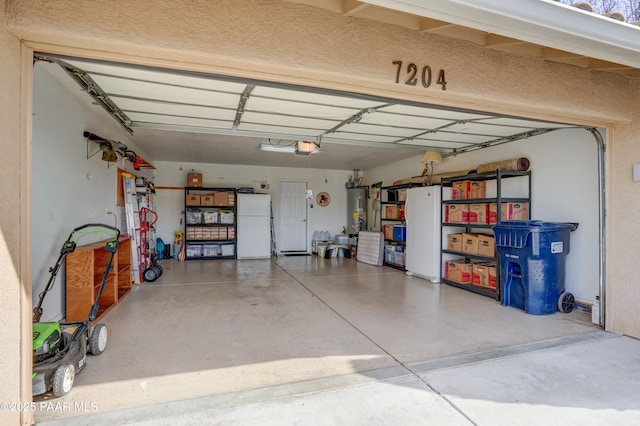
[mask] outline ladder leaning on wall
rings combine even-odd
[[[133,246],[131,251],[132,259],[132,275],[133,281],[137,284],[141,284],[141,275],[139,257],[140,243],[141,245],[140,236],[139,209],[135,181],[135,176],[127,174],[123,174],[123,184],[125,199],[125,211],[127,226],[127,233],[130,235]]]

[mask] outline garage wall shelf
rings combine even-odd
[[[407,189],[412,187],[423,186],[419,184],[409,183],[408,184],[385,186],[381,188],[381,231],[383,232],[385,241],[384,254],[384,260],[383,264],[401,270],[405,270],[406,246],[406,227],[404,232],[401,230],[406,226],[405,219],[404,210],[406,199]]]
[[[184,234],[185,242],[185,259],[190,260],[219,259],[236,259],[236,191],[232,188],[185,187],[185,230]]]
[[[107,252],[105,247],[107,240],[76,247],[74,251],[68,254],[65,261],[66,275],[66,321],[72,322],[85,320],[88,316],[100,287],[108,258],[111,254]],[[131,237],[120,237],[118,248],[113,260],[111,272],[107,275],[105,288],[99,300],[99,307],[96,318],[96,322],[102,317],[129,293],[132,287],[131,248]]]
[[[516,171],[497,170],[489,172],[469,174],[467,175],[442,179],[441,186],[442,203],[441,242],[441,264],[443,268],[443,276],[440,282],[500,300],[500,284],[499,259],[494,248],[492,255],[484,255],[468,251],[463,248],[459,250],[452,250],[448,247],[449,235],[460,233],[460,239],[465,234],[473,236],[488,236],[493,237],[493,226],[502,220],[517,219],[528,220],[531,216],[531,171]],[[485,218],[477,222],[476,218],[469,219],[469,215],[448,219],[447,211],[451,212],[462,206],[462,212],[472,205],[483,206],[481,205],[493,206],[493,214],[487,209]],[[466,196],[454,196],[454,187],[458,188],[462,187],[463,182],[484,182],[486,187],[478,197],[470,198]],[[482,267],[495,268],[495,288],[489,285],[490,279],[473,282],[475,276]],[[461,272],[456,271],[456,281],[447,272],[447,267],[451,262],[459,262],[467,267]],[[519,211],[520,217],[506,217],[507,206],[519,204],[524,208]],[[505,179],[509,179],[520,196],[510,197],[505,196]],[[488,197],[484,196],[488,191],[495,192],[495,196]],[[523,180],[514,182],[510,179],[518,179]],[[505,206],[505,212],[501,207]]]

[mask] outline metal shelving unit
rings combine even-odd
[[[440,261],[442,266],[445,261],[464,259],[466,261],[478,261],[492,263],[496,268],[496,289],[469,284],[464,284],[444,278],[440,281],[446,284],[500,300],[500,272],[498,256],[490,257],[448,250],[445,243],[447,236],[444,232],[445,228],[459,228],[462,233],[471,233],[475,231],[482,233],[492,232],[493,224],[457,223],[445,222],[444,210],[448,205],[457,204],[496,203],[497,222],[502,221],[501,207],[503,203],[511,202],[516,203],[528,203],[528,218],[531,218],[531,172],[497,170],[491,172],[470,174],[457,177],[443,178],[441,183],[443,215],[443,220],[441,224],[441,251]],[[488,198],[468,199],[445,199],[445,188],[452,188],[453,184],[461,181],[495,181],[496,196]],[[503,197],[503,179],[516,178],[526,179],[526,197]]]
[[[184,236],[186,247],[185,260],[230,259],[235,259],[237,251],[236,236],[237,238],[236,227],[237,219],[235,190],[231,188],[185,187],[185,229]],[[232,218],[231,220],[221,220],[222,212],[231,212]],[[200,197],[200,203],[189,203],[190,196]],[[196,216],[201,213],[203,219],[198,221],[190,220],[190,215]],[[213,220],[204,220],[208,216]],[[218,193],[218,201],[215,200]],[[212,197],[211,201],[206,197]],[[232,249],[227,247],[232,245]]]
[[[402,214],[400,212],[398,218],[388,218],[386,214],[386,206],[396,206],[400,211],[404,206],[406,199],[406,191],[404,199],[400,200],[402,191],[405,191],[409,188],[422,185],[410,183],[410,184],[387,186],[381,188],[383,196],[383,201],[381,201],[381,227],[384,234],[384,225],[405,225],[405,220]],[[396,255],[400,258],[404,258],[406,242],[391,238],[387,238],[385,233],[385,255],[383,264],[400,270],[406,270],[404,262],[389,261],[386,248],[387,245],[402,246],[401,251],[395,251],[398,253],[402,253],[402,255]]]

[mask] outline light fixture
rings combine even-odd
[[[297,140],[296,146],[295,153],[301,155],[309,155],[313,153],[319,152],[319,148],[317,144],[315,143],[316,142],[299,140],[298,142]]]
[[[302,155],[306,155],[315,154],[321,152],[318,146],[315,142],[305,141],[297,141],[296,143],[288,145],[279,145],[268,143],[262,143],[260,146],[260,150],[263,151],[285,153],[293,153]]]
[[[264,143],[260,145],[260,150],[263,151],[273,152],[288,153],[295,153],[295,148],[297,148],[293,145],[273,145],[269,143]]]
[[[425,166],[422,175],[424,178],[424,185],[431,185],[432,181],[433,173],[433,164],[435,163],[437,164],[442,163],[443,160],[440,152],[434,151],[426,151],[420,162],[425,163]]]

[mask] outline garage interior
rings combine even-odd
[[[362,173],[364,186],[383,181],[384,186],[422,172],[421,156],[428,150],[439,150],[445,158],[435,173],[474,168],[486,162],[524,156],[530,159],[533,183],[532,216],[543,220],[580,222],[579,231],[573,233],[567,268],[567,286],[586,307],[602,292],[601,189],[601,148],[587,126],[496,114],[276,83],[157,69],[40,53],[36,56],[55,57],[86,71],[128,118],[119,123],[82,90],[58,64],[37,60],[34,66],[33,189],[33,299],[44,285],[52,257],[76,220],[123,224],[124,210],[116,205],[116,168],[132,169],[125,159],[114,165],[103,162],[83,136],[85,130],[125,143],[155,167],[135,172],[152,179],[159,188],[155,197],[160,218],[156,233],[168,242],[181,226],[184,181],[189,170],[203,172],[205,186],[266,188],[277,200],[281,181],[306,182],[315,194],[324,190],[332,195],[332,205],[310,207],[307,231],[308,251],[315,230],[341,231],[346,213],[344,183],[356,173]],[[362,264],[354,259],[323,259],[317,256],[279,256],[270,260],[162,261],[164,274],[157,282],[140,284],[102,319],[112,332],[108,352],[93,358],[63,401],[100,401],[99,412],[213,395],[245,395],[252,390],[264,390],[261,401],[270,400],[276,387],[344,377],[347,384],[327,384],[326,389],[347,389],[355,383],[373,383],[388,373],[389,383],[407,374],[417,378],[434,362],[534,343],[554,347],[560,339],[605,340],[586,311],[533,317],[478,295],[405,275],[402,271]],[[316,139],[322,152],[307,156],[259,151],[262,144],[289,145],[299,139]],[[223,93],[231,98],[210,106],[179,94],[201,86],[203,80],[211,81],[207,95]],[[64,317],[64,289],[59,284],[44,307],[51,320]],[[37,422],[70,422],[69,413],[46,412],[37,414]],[[566,194],[579,189],[580,199],[567,199]],[[416,126],[416,117],[431,117],[423,126]],[[470,327],[480,320],[487,323],[481,330]]]
[[[70,58],[52,59],[38,54],[35,69],[34,128],[41,122],[67,122],[71,125],[40,129],[33,134],[46,136],[42,143],[67,139],[68,149],[49,150],[35,140],[34,160],[50,164],[55,156],[75,157],[87,188],[70,191],[74,204],[107,223],[124,218],[123,208],[113,207],[115,167],[101,159],[91,141],[84,139],[83,131],[125,138],[130,148],[156,159],[155,169],[143,168],[135,173],[155,180],[158,215],[173,218],[173,226],[160,219],[157,234],[169,241],[183,213],[183,191],[161,188],[184,185],[188,171],[203,171],[205,187],[212,173],[229,176],[237,187],[266,182],[277,192],[277,180],[271,170],[281,168],[316,189],[331,192],[334,211],[328,220],[310,217],[308,243],[315,228],[338,233],[345,217],[344,182],[355,171],[334,169],[350,167],[384,175],[390,159],[392,169],[410,166],[411,176],[420,174],[424,150],[440,150],[447,162],[476,154],[475,162],[524,154],[533,161],[534,186],[556,186],[543,197],[532,196],[532,210],[549,220],[573,220],[581,224],[571,251],[567,285],[586,307],[598,290],[598,144],[584,127],[429,106],[394,104],[388,100],[303,91],[290,87],[271,88],[251,82],[259,106],[255,108],[246,84],[222,82],[211,76],[195,76]],[[77,376],[72,393],[59,399],[63,401],[99,401],[100,412],[213,395],[223,395],[338,377],[360,377],[357,382],[368,383],[382,373],[398,367],[417,376],[421,366],[437,360],[514,346],[565,338],[600,339],[587,311],[539,317],[501,306],[495,300],[414,277],[388,267],[376,267],[345,258],[291,257],[280,255],[269,260],[160,261],[164,273],[157,282],[140,284],[102,319],[113,337],[105,354],[91,359],[84,373]],[[179,93],[208,84],[207,96],[222,91],[231,98],[200,109],[226,112],[226,121],[185,116],[184,107],[197,116],[196,101]],[[308,156],[260,151],[260,144],[314,137],[320,131],[320,153]],[[69,77],[81,71],[84,80],[117,105],[120,115],[114,118]],[[558,206],[569,187],[591,181],[579,206]],[[64,292],[60,285],[44,310],[63,316]],[[562,164],[569,158],[580,158],[584,169],[566,174]],[[65,413],[41,413],[37,421],[70,421]],[[34,204],[51,202],[43,198],[52,188],[34,188]],[[257,180],[223,170],[245,162],[243,169]],[[293,118],[308,126],[322,124],[325,128],[286,127]],[[448,169],[473,168],[472,163],[459,161]],[[481,318],[485,324],[480,332],[469,327]],[[34,221],[35,235],[43,235],[42,222]],[[194,161],[195,157],[217,163],[211,166]],[[126,169],[130,162],[124,157],[117,165]],[[267,124],[249,121],[259,115]],[[549,161],[548,150],[552,150],[557,161]],[[103,194],[95,194],[96,180],[99,184]],[[318,116],[301,117],[306,110]],[[50,401],[50,394],[36,400]],[[314,109],[325,108],[321,117]],[[112,207],[116,214],[103,214]],[[166,342],[167,329],[173,337]]]

